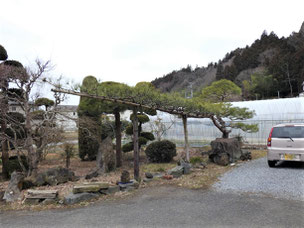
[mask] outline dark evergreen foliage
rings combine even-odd
[[[150,162],[154,162],[159,163],[168,162],[172,161],[173,157],[176,156],[176,145],[172,142],[168,140],[162,140],[164,141],[159,141],[153,142],[147,146],[146,150],[145,151],[146,155],[148,158]]]
[[[304,37],[303,26],[299,33],[294,32],[291,36],[279,38],[274,32],[268,34],[265,30],[259,39],[255,40],[253,44],[244,48],[239,48],[226,54],[223,59],[214,64],[210,63],[207,68],[201,67],[196,67],[195,71],[192,71],[190,67],[183,68],[179,71],[175,71],[156,79],[152,82],[156,88],[160,88],[164,92],[170,92],[177,91],[176,88],[180,88],[180,90],[185,90],[189,83],[185,83],[191,78],[191,81],[194,82],[194,90],[199,90],[203,87],[208,86],[208,84],[200,85],[198,84],[203,81],[199,78],[204,76],[206,74],[198,73],[216,67],[216,80],[227,79],[233,81],[240,87],[245,74],[246,76],[245,80],[250,80],[250,70],[257,69],[258,67],[265,70],[265,75],[272,75],[274,80],[278,82],[276,94],[280,92],[281,97],[296,96],[302,91],[302,84],[304,80]],[[275,97],[274,93],[268,93],[265,99]],[[243,73],[241,78],[238,77],[242,71]],[[252,98],[255,97],[253,93]],[[242,98],[249,98],[247,96]]]
[[[22,68],[23,68],[23,65],[19,62],[15,60],[8,60],[4,62],[4,65],[17,67]]]
[[[10,175],[15,171],[21,172],[23,171],[18,160],[18,157],[16,156],[11,156],[9,159],[9,175]],[[21,161],[26,170],[29,168],[29,167],[26,156],[25,155],[21,155],[21,157],[20,155]]]
[[[2,61],[7,59],[8,57],[7,52],[3,46],[1,44],[0,46],[0,60]]]

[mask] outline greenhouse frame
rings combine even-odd
[[[241,108],[245,107],[255,112],[255,114],[253,118],[240,122],[252,124],[258,124],[259,131],[255,133],[246,133],[239,129],[233,129],[229,137],[242,137],[245,143],[261,145],[265,145],[270,131],[273,126],[282,123],[304,123],[304,97],[297,97],[295,98],[286,98],[266,100],[261,100],[237,102],[232,102],[232,105]],[[189,141],[192,146],[201,146],[209,143],[216,138],[220,138],[222,134],[214,125],[210,119],[199,119],[189,118],[188,123]],[[151,123],[144,126],[145,130],[152,131],[152,126],[157,119],[161,120],[162,124],[169,129],[165,131],[162,138],[174,141],[178,144],[184,144],[184,133],[182,120],[167,113],[158,112],[158,115],[150,117]]]

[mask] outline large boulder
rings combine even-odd
[[[184,161],[182,158],[180,161],[180,166],[184,167],[183,168],[183,174],[189,174],[191,172],[192,164]]]
[[[93,199],[98,198],[100,194],[93,193],[89,193],[85,192],[83,193],[75,194],[71,193],[64,198],[64,204],[69,205],[78,203],[83,201],[87,201]]]
[[[130,181],[130,174],[127,170],[123,170],[121,176],[121,183],[129,183]]]
[[[107,137],[107,138],[103,140],[100,144],[97,155],[96,160],[96,168],[95,168],[88,173],[85,177],[85,179],[91,179],[95,177],[97,177],[105,172],[109,172],[114,170],[116,166],[116,156],[113,147],[113,145],[111,137]]]
[[[105,172],[109,172],[114,170],[116,166],[116,156],[113,147],[113,145],[111,137],[108,137],[102,141],[100,145],[102,152],[103,159],[104,163],[104,170]]]
[[[242,154],[241,145],[237,138],[218,138],[217,139],[211,142],[211,151],[209,155],[210,160],[220,165],[227,165],[231,162],[233,162],[240,159],[240,158]]]
[[[71,181],[75,181],[78,179],[75,175],[71,170],[64,168],[61,167],[57,168],[52,168],[47,170],[47,171],[39,173],[36,175],[25,179],[25,181],[26,185],[30,187],[33,186],[38,186],[49,185],[53,186]]]
[[[184,173],[184,167],[180,166],[177,166],[173,168],[168,171],[168,175],[171,175],[175,178],[177,178],[183,175]]]
[[[15,171],[11,174],[11,178],[8,186],[4,194],[3,199],[7,202],[12,202],[18,200],[20,200],[21,193],[23,180],[24,180],[24,175],[21,173]]]

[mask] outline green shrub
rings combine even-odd
[[[190,158],[190,162],[191,164],[195,164],[203,162],[203,161],[202,157],[196,156]]]
[[[99,146],[98,142],[95,138],[91,136],[87,129],[81,128],[80,127],[78,131],[79,135],[78,139],[79,138],[78,142],[79,146],[79,156],[81,160],[89,160],[91,161],[96,159],[96,157],[98,150]]]
[[[133,142],[131,142],[124,144],[122,147],[122,151],[126,153],[127,152],[129,152],[133,150]]]
[[[148,132],[141,132],[140,136],[145,138],[150,141],[156,140],[155,139],[155,138],[153,134],[154,133]]]
[[[172,142],[168,140],[162,140],[164,141],[160,141],[154,142],[147,146],[146,150],[145,151],[146,155],[148,158],[150,162],[155,162],[159,163],[164,162],[168,162],[172,161],[173,157],[176,156],[176,145]]]
[[[10,176],[14,171],[22,172],[23,171],[18,160],[18,157],[16,156],[11,156],[9,159],[9,167],[8,171]],[[21,154],[21,159],[22,163],[24,166],[27,171],[29,167],[28,164],[26,156],[22,155]]]
[[[8,57],[7,52],[3,46],[1,44],[0,47],[0,60],[6,60]]]
[[[70,143],[64,143],[63,146],[64,151],[61,153],[61,157],[65,160],[66,164],[66,168],[68,169],[70,165],[70,159],[74,156],[75,152],[74,145]]]
[[[133,135],[133,128],[132,124],[129,124],[126,128],[126,134],[129,135]]]

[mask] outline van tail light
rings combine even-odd
[[[267,142],[267,146],[270,147],[271,147],[271,140],[273,129],[274,128],[272,128],[269,135]]]

